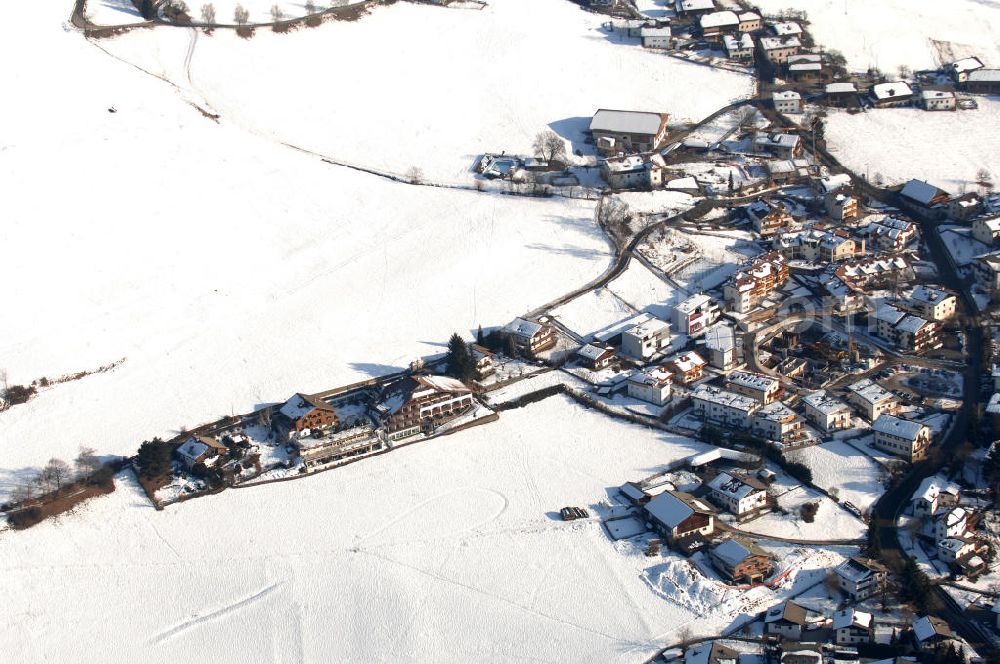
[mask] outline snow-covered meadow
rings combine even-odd
[[[957,193],[962,185],[972,191],[979,170],[985,168],[996,177],[1000,172],[1000,99],[977,95],[978,110],[952,112],[930,112],[918,109],[880,109],[852,115],[845,112],[830,112],[827,122],[826,136],[834,155],[847,167],[873,178],[880,173],[888,184],[904,182],[914,177],[925,180],[952,193]]]
[[[928,69],[971,55],[977,55],[991,66],[1000,66],[1000,47],[995,37],[995,27],[1000,19],[1000,8],[995,3],[976,0],[951,0],[947,2],[913,2],[909,0],[881,0],[875,3],[864,0],[812,0],[808,2],[794,2],[790,0],[760,0],[757,4],[765,13],[776,13],[784,9],[806,10],[810,24],[810,30],[817,43],[827,48],[841,51],[847,59],[848,67],[861,72],[873,66],[891,74],[902,64],[913,70]]]
[[[637,43],[615,43],[600,26],[604,19],[563,0],[503,0],[476,11],[403,3],[377,8],[357,22],[329,22],[318,28],[278,35],[264,28],[248,41],[226,31],[199,36],[188,58],[193,31],[161,30],[130,33],[105,44],[109,50],[185,88],[222,116],[222,123],[236,125],[274,141],[290,143],[346,162],[402,174],[419,167],[427,179],[469,182],[478,156],[485,152],[530,153],[534,136],[549,127],[572,143],[573,150],[593,152],[583,141],[592,115],[600,107],[666,112],[676,122],[696,120],[753,91],[751,77],[696,66],[641,48]]]

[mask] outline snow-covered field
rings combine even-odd
[[[887,183],[900,183],[915,177],[929,182],[953,194],[963,185],[973,191],[978,169],[985,168],[996,178],[1000,172],[1000,99],[978,96],[978,110],[951,112],[929,112],[918,109],[881,109],[852,115],[845,112],[830,111],[825,135],[836,157],[849,168],[874,178],[877,173],[882,175]]]
[[[851,502],[863,512],[876,501],[884,491],[880,481],[880,467],[872,458],[847,443],[840,441],[831,441],[822,444],[804,448],[793,453],[812,469],[814,484],[829,491],[835,489],[839,494],[840,499]]]
[[[121,25],[139,23],[145,20],[130,0],[87,0],[85,16],[94,23],[100,25]]]
[[[706,449],[693,441],[617,422],[558,397],[503,414],[499,422],[404,449],[304,480],[236,490],[154,511],[131,480],[123,479],[115,493],[85,504],[78,513],[25,531],[0,535],[0,571],[5,579],[5,610],[0,618],[0,652],[17,652],[22,660],[175,662],[180,661],[467,661],[473,654],[478,661],[640,661],[695,619],[689,608],[654,594],[641,577],[663,559],[645,559],[636,543],[611,541],[598,521],[563,523],[555,513],[566,504],[593,506],[624,480],[646,476],[671,460]],[[692,625],[698,632],[721,629],[734,617],[709,612]]]
[[[875,3],[864,0],[811,0],[807,2],[795,2],[791,0],[758,0],[757,5],[767,13],[775,13],[783,9],[806,10],[811,24],[810,29],[817,43],[843,53],[852,69],[862,71],[874,66],[892,74],[902,63],[914,70],[927,69],[971,55],[977,55],[991,66],[1000,66],[1000,46],[995,37],[995,27],[1000,19],[1000,8],[996,3],[977,0],[950,0],[946,2],[913,2],[909,0],[881,0]]]
[[[613,43],[600,25],[606,18],[586,12],[564,0],[501,0],[478,12],[404,3],[379,8],[356,22],[329,22],[319,28],[278,35],[263,29],[248,41],[227,31],[199,37],[189,60],[192,31],[166,30],[132,32],[104,45],[112,51],[193,91],[229,122],[276,141],[287,142],[348,162],[402,174],[417,166],[428,179],[467,182],[478,156],[484,152],[529,153],[535,135],[549,127],[572,142],[572,149],[593,150],[582,142],[592,114],[600,107],[666,112],[676,122],[699,119],[753,89],[750,77],[688,64],[629,44]]]
[[[0,274],[9,285],[0,319],[0,358],[11,384],[97,367],[127,357],[116,370],[44,390],[32,401],[0,414],[0,494],[6,493],[12,474],[56,456],[72,458],[81,444],[105,453],[133,453],[141,440],[283,399],[296,391],[315,391],[403,367],[417,356],[441,352],[449,334],[502,323],[593,278],[609,264],[610,247],[594,222],[593,202],[533,199],[405,185],[335,167],[230,126],[205,119],[168,85],[110,57],[61,26],[65,7],[45,5],[35,22],[3,29],[1,52],[14,62],[16,44],[45,45],[47,57],[0,69],[0,83],[18,103],[2,105],[0,120],[19,131],[7,133],[0,144],[0,173],[5,189]],[[55,91],[73,102],[73,112],[47,100]]]

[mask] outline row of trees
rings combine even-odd
[[[59,491],[71,482],[86,480],[98,483],[110,480],[111,472],[96,454],[94,448],[82,447],[72,464],[58,458],[51,458],[43,468],[34,472],[24,473],[10,494],[10,503],[18,504]]]
[[[188,5],[182,0],[174,0],[165,7],[164,13],[175,20],[189,16]],[[207,3],[200,6],[200,16],[203,23],[213,25],[217,23],[216,9],[212,3]],[[242,4],[237,4],[234,10],[233,19],[236,24],[242,27],[249,23],[250,13]],[[280,5],[276,4],[270,8],[271,19],[276,23],[288,17]],[[307,0],[303,6],[307,16],[317,13],[322,10],[313,0]],[[345,7],[349,4],[349,0],[330,0],[329,7],[334,9]]]

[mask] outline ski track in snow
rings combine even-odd
[[[284,583],[279,582],[268,586],[245,598],[234,603],[203,615],[195,614],[192,618],[166,630],[151,639],[150,644],[159,644],[169,640],[192,628],[232,613],[252,604],[268,595]]]

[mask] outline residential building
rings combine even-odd
[[[726,387],[731,391],[748,396],[758,401],[762,404],[768,404],[778,399],[783,392],[780,381],[773,377],[747,371],[734,371],[727,376]]]
[[[835,633],[835,641],[837,645],[847,645],[866,644],[872,642],[874,631],[874,622],[872,614],[851,608],[847,608],[833,613],[832,628]]]
[[[599,153],[605,156],[653,151],[666,139],[669,115],[661,113],[606,109],[599,109],[593,117],[589,128],[595,145]]]
[[[773,23],[770,27],[770,31],[775,35],[779,37],[798,36],[802,35],[803,31],[800,24],[789,21]]]
[[[987,69],[983,68],[974,71],[970,71],[965,82],[961,87],[968,92],[983,94],[995,94],[1000,93],[1000,69]]]
[[[753,144],[755,152],[770,154],[783,159],[791,159],[798,156],[801,152],[801,141],[798,135],[787,133],[768,133],[762,132],[755,136]]]
[[[884,413],[893,414],[899,411],[899,399],[891,392],[869,379],[864,379],[848,386],[848,402],[855,406],[864,417],[873,422]]]
[[[995,217],[991,218],[983,218],[975,219],[972,224],[972,234],[975,239],[991,247],[995,245],[1000,237],[1000,217]],[[951,203],[949,203],[949,217],[951,212]]]
[[[734,274],[724,287],[725,300],[733,310],[739,313],[747,313],[784,284],[788,277],[788,268],[784,258],[780,253],[772,251],[755,258]]]
[[[495,373],[496,368],[495,359],[495,353],[484,347],[477,344],[470,344],[470,354],[475,363],[476,378],[480,381]]]
[[[837,221],[848,222],[856,220],[859,216],[859,209],[857,197],[853,195],[853,189],[848,187],[835,192],[828,193],[824,198],[824,202],[827,213],[831,218]]]
[[[791,226],[794,221],[792,217],[782,205],[774,204],[761,200],[748,205],[745,210],[755,229],[761,237],[768,237],[784,230]]]
[[[705,13],[714,12],[716,8],[713,0],[675,0],[674,5],[677,16],[698,16]]]
[[[929,649],[934,647],[938,644],[953,639],[954,637],[950,627],[946,621],[933,616],[924,616],[913,620],[912,625],[913,634],[920,648]]]
[[[652,318],[622,331],[621,352],[630,357],[643,360],[648,359],[670,345],[670,326],[667,322]]]
[[[887,414],[883,414],[874,421],[872,428],[874,435],[873,446],[894,455],[902,457],[911,462],[918,461],[924,458],[932,438],[930,428],[926,425]]]
[[[785,639],[800,640],[803,633],[811,623],[806,609],[788,599],[783,603],[770,608],[765,615],[765,625],[767,633],[776,635]]]
[[[858,92],[854,83],[850,82],[836,82],[825,85],[825,95],[827,105],[834,107],[845,108],[856,108],[860,107],[860,101]]]
[[[908,261],[904,256],[883,254],[869,257],[859,258],[847,261],[837,266],[834,270],[834,275],[852,290],[863,293],[867,288],[890,285],[900,281],[904,281],[912,275],[912,269]]]
[[[871,94],[873,101],[875,107],[882,108],[910,106],[913,100],[913,91],[907,83],[900,81],[874,84],[871,89]]]
[[[802,399],[806,418],[816,426],[823,431],[829,433],[851,427],[851,410],[847,404],[833,397],[825,391],[821,390],[811,393]]]
[[[714,531],[714,514],[709,506],[690,495],[682,492],[668,490],[655,497],[645,504],[644,510],[653,527],[671,544],[690,537],[711,535]]]
[[[720,318],[720,308],[710,296],[700,293],[689,297],[678,304],[674,308],[674,327],[679,334],[684,334],[692,338],[702,335],[708,327]]]
[[[952,197],[948,203],[948,217],[953,220],[963,222],[968,220],[982,213],[984,209],[983,199],[977,194],[973,192],[967,192],[967,193]],[[990,235],[991,240],[990,244],[996,240],[997,236],[991,231]]]
[[[859,556],[855,556],[843,562],[834,569],[837,579],[839,588],[854,602],[858,602],[873,596],[882,591],[888,574],[888,569],[877,561]]]
[[[587,344],[577,351],[577,355],[586,366],[593,371],[599,371],[608,367],[614,362],[616,355],[613,349],[592,344]]]
[[[760,409],[761,405],[758,401],[749,397],[712,386],[700,385],[693,391],[691,395],[694,414],[709,422],[732,428],[749,430],[752,424],[752,416]]]
[[[960,496],[960,491],[957,485],[946,482],[936,475],[925,479],[914,493],[912,509],[915,517],[920,518],[930,517],[938,513],[939,508],[951,508],[958,504]]]
[[[608,184],[610,188],[615,190],[641,188],[646,189],[660,186],[662,182],[662,169],[638,154],[618,157],[610,157],[601,161],[600,166],[602,176]]]
[[[225,445],[211,437],[199,435],[191,435],[175,449],[175,455],[186,467],[190,469],[199,464],[206,464],[209,460],[218,456],[224,456],[228,451]]]
[[[666,404],[670,399],[671,394],[672,378],[670,373],[659,367],[652,367],[633,372],[627,379],[627,392],[630,397],[638,399],[661,406]]]
[[[973,271],[977,284],[987,291],[995,295],[1000,291],[1000,252],[993,252],[975,258],[973,264]]]
[[[935,321],[949,320],[955,316],[957,308],[957,297],[943,290],[922,285],[918,285],[913,290],[906,303],[924,318]]]
[[[769,554],[754,543],[746,539],[733,537],[712,548],[710,558],[714,567],[725,577],[732,582],[754,584],[763,582],[772,570],[771,558]]]
[[[293,439],[298,437],[328,430],[335,427],[340,423],[334,406],[313,395],[297,393],[280,406],[276,415],[272,421],[272,426],[282,438]]]
[[[784,37],[761,37],[759,41],[760,50],[769,61],[774,65],[780,65],[786,63],[789,57],[797,54],[801,48],[801,40],[796,36],[792,35]]]
[[[949,71],[955,83],[966,83],[969,73],[984,68],[984,64],[976,57],[968,57],[950,64]]]
[[[678,383],[688,385],[698,380],[702,377],[704,368],[708,364],[697,352],[689,351],[680,354],[664,364],[664,367],[670,371]]]
[[[913,179],[906,183],[900,192],[900,200],[904,208],[921,218],[931,220],[937,220],[943,218],[946,214],[949,195],[944,191],[924,181]]]
[[[789,442],[800,438],[802,434],[803,420],[785,404],[779,401],[775,401],[762,407],[752,417],[752,433],[766,440],[782,442]]]
[[[869,315],[869,328],[875,335],[893,343],[902,350],[917,353],[932,349],[939,348],[942,344],[940,337],[940,323],[926,320],[922,317],[910,314],[890,305],[882,305],[874,313]]]
[[[750,34],[744,33],[736,35],[727,34],[722,37],[723,46],[728,58],[737,62],[750,63],[753,59],[754,43]]]
[[[760,15],[755,12],[742,12],[738,15],[739,21],[739,33],[751,33],[763,29],[763,22]]]
[[[378,430],[371,421],[365,418],[360,424],[319,437],[306,437],[295,439],[294,446],[307,469],[314,466],[368,453],[382,448],[383,442]]]
[[[732,514],[741,517],[767,506],[768,496],[765,485],[758,480],[743,473],[730,472],[721,472],[708,483],[709,493],[707,498]]]
[[[658,27],[641,27],[640,34],[641,41],[644,48],[659,49],[669,49],[672,45],[672,31],[670,25]]]
[[[405,377],[385,387],[375,410],[384,418],[390,440],[397,440],[423,433],[431,433],[439,426],[448,422],[470,410],[474,405],[474,400],[470,389],[458,380],[449,377],[416,375]]]
[[[710,41],[721,41],[723,35],[731,35],[735,34],[739,31],[740,21],[736,13],[728,10],[724,10],[705,14],[699,17],[699,25],[703,38]]]
[[[629,481],[622,485],[618,490],[621,495],[624,496],[629,503],[636,506],[642,506],[649,502],[654,497],[641,486],[641,485],[635,482]]]
[[[958,565],[960,561],[977,554],[979,550],[979,545],[975,540],[962,537],[953,537],[939,540],[937,543],[937,558],[952,566]]]
[[[504,328],[504,332],[510,336],[518,350],[530,356],[534,356],[555,346],[557,341],[553,328],[540,322],[516,318]]]
[[[731,325],[724,324],[716,324],[706,330],[705,337],[705,347],[708,352],[708,361],[712,366],[722,370],[727,371],[735,367],[737,363],[736,344],[735,333]]]
[[[932,526],[932,533],[933,537],[937,542],[945,539],[962,537],[967,532],[968,528],[969,512],[964,507],[956,506],[937,515],[934,520]]]
[[[803,180],[807,179],[812,173],[813,169],[807,160],[800,158],[795,159],[770,159],[765,161],[764,165],[768,172],[769,179],[775,183],[785,183]]]
[[[916,224],[895,217],[883,217],[870,218],[868,225],[858,233],[867,238],[870,245],[877,250],[892,253],[898,252],[902,250],[919,236]]]
[[[924,88],[920,94],[920,104],[925,110],[932,111],[952,111],[957,110],[957,98],[954,91],[939,89],[930,89]]]

